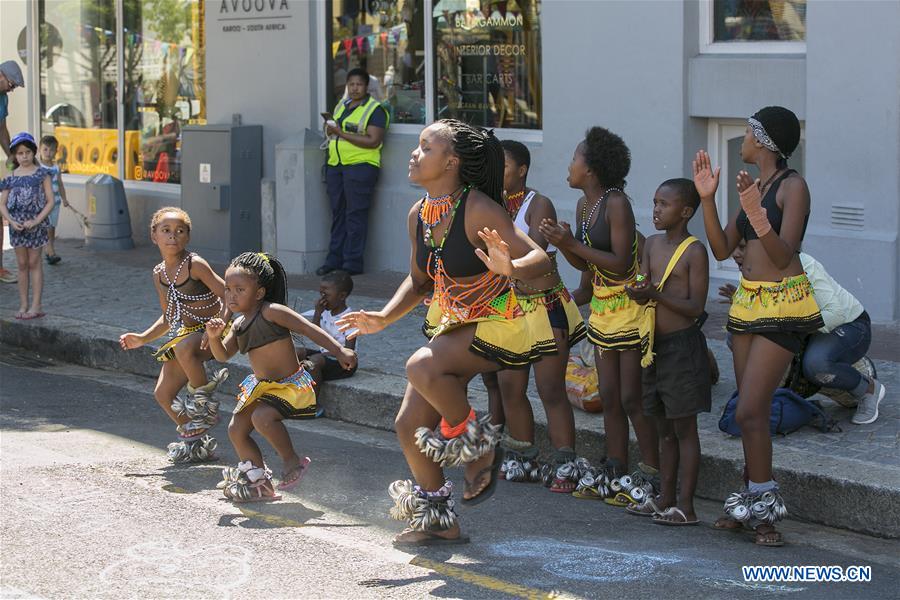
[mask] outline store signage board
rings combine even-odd
[[[217,21],[222,23],[222,31],[228,33],[269,33],[286,30],[291,14],[290,2],[296,2],[296,0],[256,0],[218,0],[218,14]],[[215,6],[214,1],[209,3]]]

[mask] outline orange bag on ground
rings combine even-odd
[[[602,401],[598,392],[598,378],[596,369],[592,360],[588,361],[574,347],[569,355],[566,373],[566,390],[569,401],[574,406],[586,412],[595,413],[602,412]],[[594,349],[590,347],[592,355]]]

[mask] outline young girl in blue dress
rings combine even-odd
[[[49,173],[38,165],[36,158],[37,146],[34,139],[30,134],[23,132],[12,138],[10,149],[15,167],[12,175],[0,182],[0,212],[10,225],[10,243],[14,247],[18,265],[18,287],[21,305],[15,315],[16,319],[32,319],[44,316],[41,302],[42,298],[43,278],[41,259],[42,249],[48,242],[47,217],[53,207],[53,192]],[[29,285],[32,289],[31,304],[28,300]]]

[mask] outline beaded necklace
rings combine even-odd
[[[637,253],[638,241],[636,231],[632,251],[634,261],[626,274],[624,279],[619,280],[611,274],[599,268],[591,263],[587,263],[594,273],[594,281],[599,284],[612,284],[616,285],[627,283],[633,279],[638,270],[638,260]],[[590,224],[593,220],[598,207],[605,202],[611,192],[616,191],[625,194],[622,190],[616,187],[612,187],[607,189],[604,193],[591,209],[590,214],[587,214],[587,200],[586,198],[582,208],[582,215],[581,232],[583,241],[587,246],[592,247],[592,244],[589,235]]]
[[[524,202],[525,191],[524,187],[521,191],[507,196],[505,202],[506,209],[513,221],[516,218],[519,211]]]
[[[434,299],[438,302],[445,319],[455,322],[463,322],[473,319],[485,317],[509,319],[513,317],[518,306],[506,292],[512,288],[511,280],[487,270],[475,281],[462,283],[455,280],[447,274],[442,257],[443,248],[454,222],[456,213],[463,197],[461,194],[453,204],[446,230],[439,244],[435,244],[433,238],[428,240],[432,250],[432,259],[428,261],[427,273],[434,282]],[[431,301],[426,301],[426,305],[430,305]]]
[[[423,226],[423,237],[425,242],[431,244],[432,240],[432,229],[439,224],[448,213],[453,209],[455,210],[454,204],[455,196],[462,190],[466,190],[469,188],[465,187],[457,190],[451,193],[434,198],[432,198],[427,192],[419,211],[419,218]]]
[[[193,311],[203,311],[218,306],[220,312],[222,307],[221,299],[210,291],[202,294],[193,295],[185,294],[177,289],[176,285],[182,269],[195,254],[188,252],[176,270],[174,277],[170,279],[166,271],[165,262],[161,262],[155,269],[162,277],[166,286],[168,286],[166,297],[165,319],[170,326],[170,335],[175,336],[180,328],[184,326],[182,317],[186,316],[202,324],[208,321],[213,317],[203,317]],[[214,300],[208,304],[200,306],[189,307],[184,303],[193,302],[204,302],[202,301]]]
[[[592,207],[589,216],[587,213],[587,199],[586,197],[582,207],[582,222],[581,224],[582,238],[587,246],[592,246],[588,233],[588,231],[598,208],[608,197],[611,192],[616,191],[624,194],[620,188],[612,187],[607,189]]]

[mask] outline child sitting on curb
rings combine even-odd
[[[320,297],[312,310],[301,314],[317,326],[320,327],[345,348],[355,351],[357,339],[347,340],[347,335],[336,327],[335,321],[354,310],[347,305],[347,300],[353,289],[353,280],[347,271],[335,270],[323,276],[320,285]],[[313,349],[298,346],[297,355],[317,384],[326,381],[351,377],[356,371],[356,366],[349,370],[342,368],[337,359],[328,349],[321,347]]]

